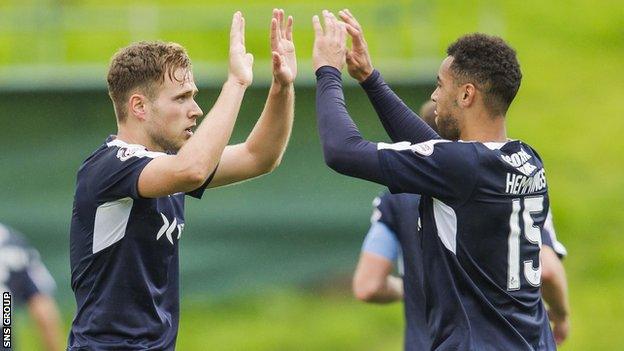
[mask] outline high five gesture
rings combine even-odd
[[[245,43],[245,21],[240,11],[237,11],[233,16],[231,27],[230,36],[229,61],[229,66],[228,79],[241,85],[247,87],[252,83],[253,77],[252,67],[253,65],[253,55],[246,52]]]
[[[287,85],[293,83],[297,74],[297,65],[295,51],[292,34],[293,28],[293,17],[289,16],[285,21],[283,9],[274,9],[271,24],[270,37],[272,54],[273,72],[274,79],[281,85]]]

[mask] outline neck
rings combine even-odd
[[[129,144],[136,144],[144,146],[150,151],[163,151],[161,148],[154,144],[150,137],[143,131],[138,128],[131,128],[126,125],[122,125],[118,124],[117,140],[118,139]]]
[[[493,116],[486,113],[480,113],[466,118],[466,122],[461,131],[460,136],[460,140],[483,142],[481,143],[490,142],[507,142],[507,137],[506,132],[505,119],[503,115],[497,116]]]

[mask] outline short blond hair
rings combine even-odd
[[[185,49],[178,43],[155,41],[153,42],[142,42],[134,43],[117,51],[111,61],[107,77],[107,83],[109,95],[113,103],[117,120],[122,123],[126,118],[126,104],[130,94],[133,90],[138,88],[150,98],[155,97],[159,87],[163,84],[166,73],[171,80],[181,80],[175,77],[175,72],[181,68],[191,70],[191,62]]]

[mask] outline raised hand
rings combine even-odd
[[[347,68],[349,73],[352,77],[360,82],[362,82],[368,78],[373,72],[373,68],[368,50],[368,47],[364,37],[362,29],[359,23],[347,8],[339,12],[339,16],[346,23],[346,29],[352,40],[352,46],[351,50],[347,51],[346,58]]]
[[[297,65],[294,45],[292,36],[293,26],[293,17],[289,15],[286,21],[284,19],[284,9],[273,9],[273,17],[271,21],[271,29],[270,34],[273,68],[273,75],[275,80],[282,85],[292,84],[296,78],[297,72]]]
[[[253,55],[246,52],[245,43],[245,21],[240,11],[237,11],[233,16],[230,35],[229,64],[228,80],[246,87],[252,83],[253,77],[253,73],[252,69],[253,63]]]
[[[346,41],[347,33],[345,23],[338,21],[336,17],[329,11],[323,9],[323,14],[325,25],[325,31],[322,27],[318,16],[313,16],[313,25],[315,33],[315,38],[313,50],[313,67],[315,71],[322,66],[331,66],[341,70],[345,64],[347,48],[346,47]]]

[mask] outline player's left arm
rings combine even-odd
[[[552,218],[552,214],[549,208],[542,232],[542,246],[540,252],[540,256],[542,271],[542,295],[548,306],[548,310],[549,318],[553,324],[553,334],[558,345],[564,342],[568,335],[570,326],[569,319],[570,314],[568,297],[566,273],[561,260],[566,253],[565,247],[557,241]]]
[[[383,209],[379,208],[386,197],[381,197],[373,213],[372,222],[363,244],[361,253],[353,279],[352,285],[354,296],[361,301],[373,303],[388,303],[403,300],[403,283],[402,279],[391,274],[395,263],[399,257],[400,246],[395,233],[388,224],[381,222],[381,218],[375,218],[377,213],[386,221],[392,221],[392,215],[385,205]]]
[[[363,251],[360,256],[356,270],[354,274],[352,286],[355,297],[361,301],[373,303],[388,303],[403,300],[403,282],[401,278],[392,275],[393,265],[392,261],[383,256],[367,251]]]
[[[278,166],[285,151],[292,127],[294,115],[294,88],[293,83],[297,74],[297,66],[294,45],[292,35],[293,19],[290,15],[286,20],[282,9],[274,9],[271,24],[271,41],[273,72],[273,79],[267,100],[263,111],[255,126],[244,143],[224,147],[225,148],[214,176],[208,187],[216,187],[234,183],[262,175],[270,172]]]
[[[544,299],[548,305],[548,313],[550,321],[553,323],[553,333],[557,344],[561,344],[567,337],[569,333],[569,307],[567,287],[567,281],[565,271],[561,261],[553,249],[546,245],[543,245],[540,252],[540,256],[542,267],[542,294]]]

